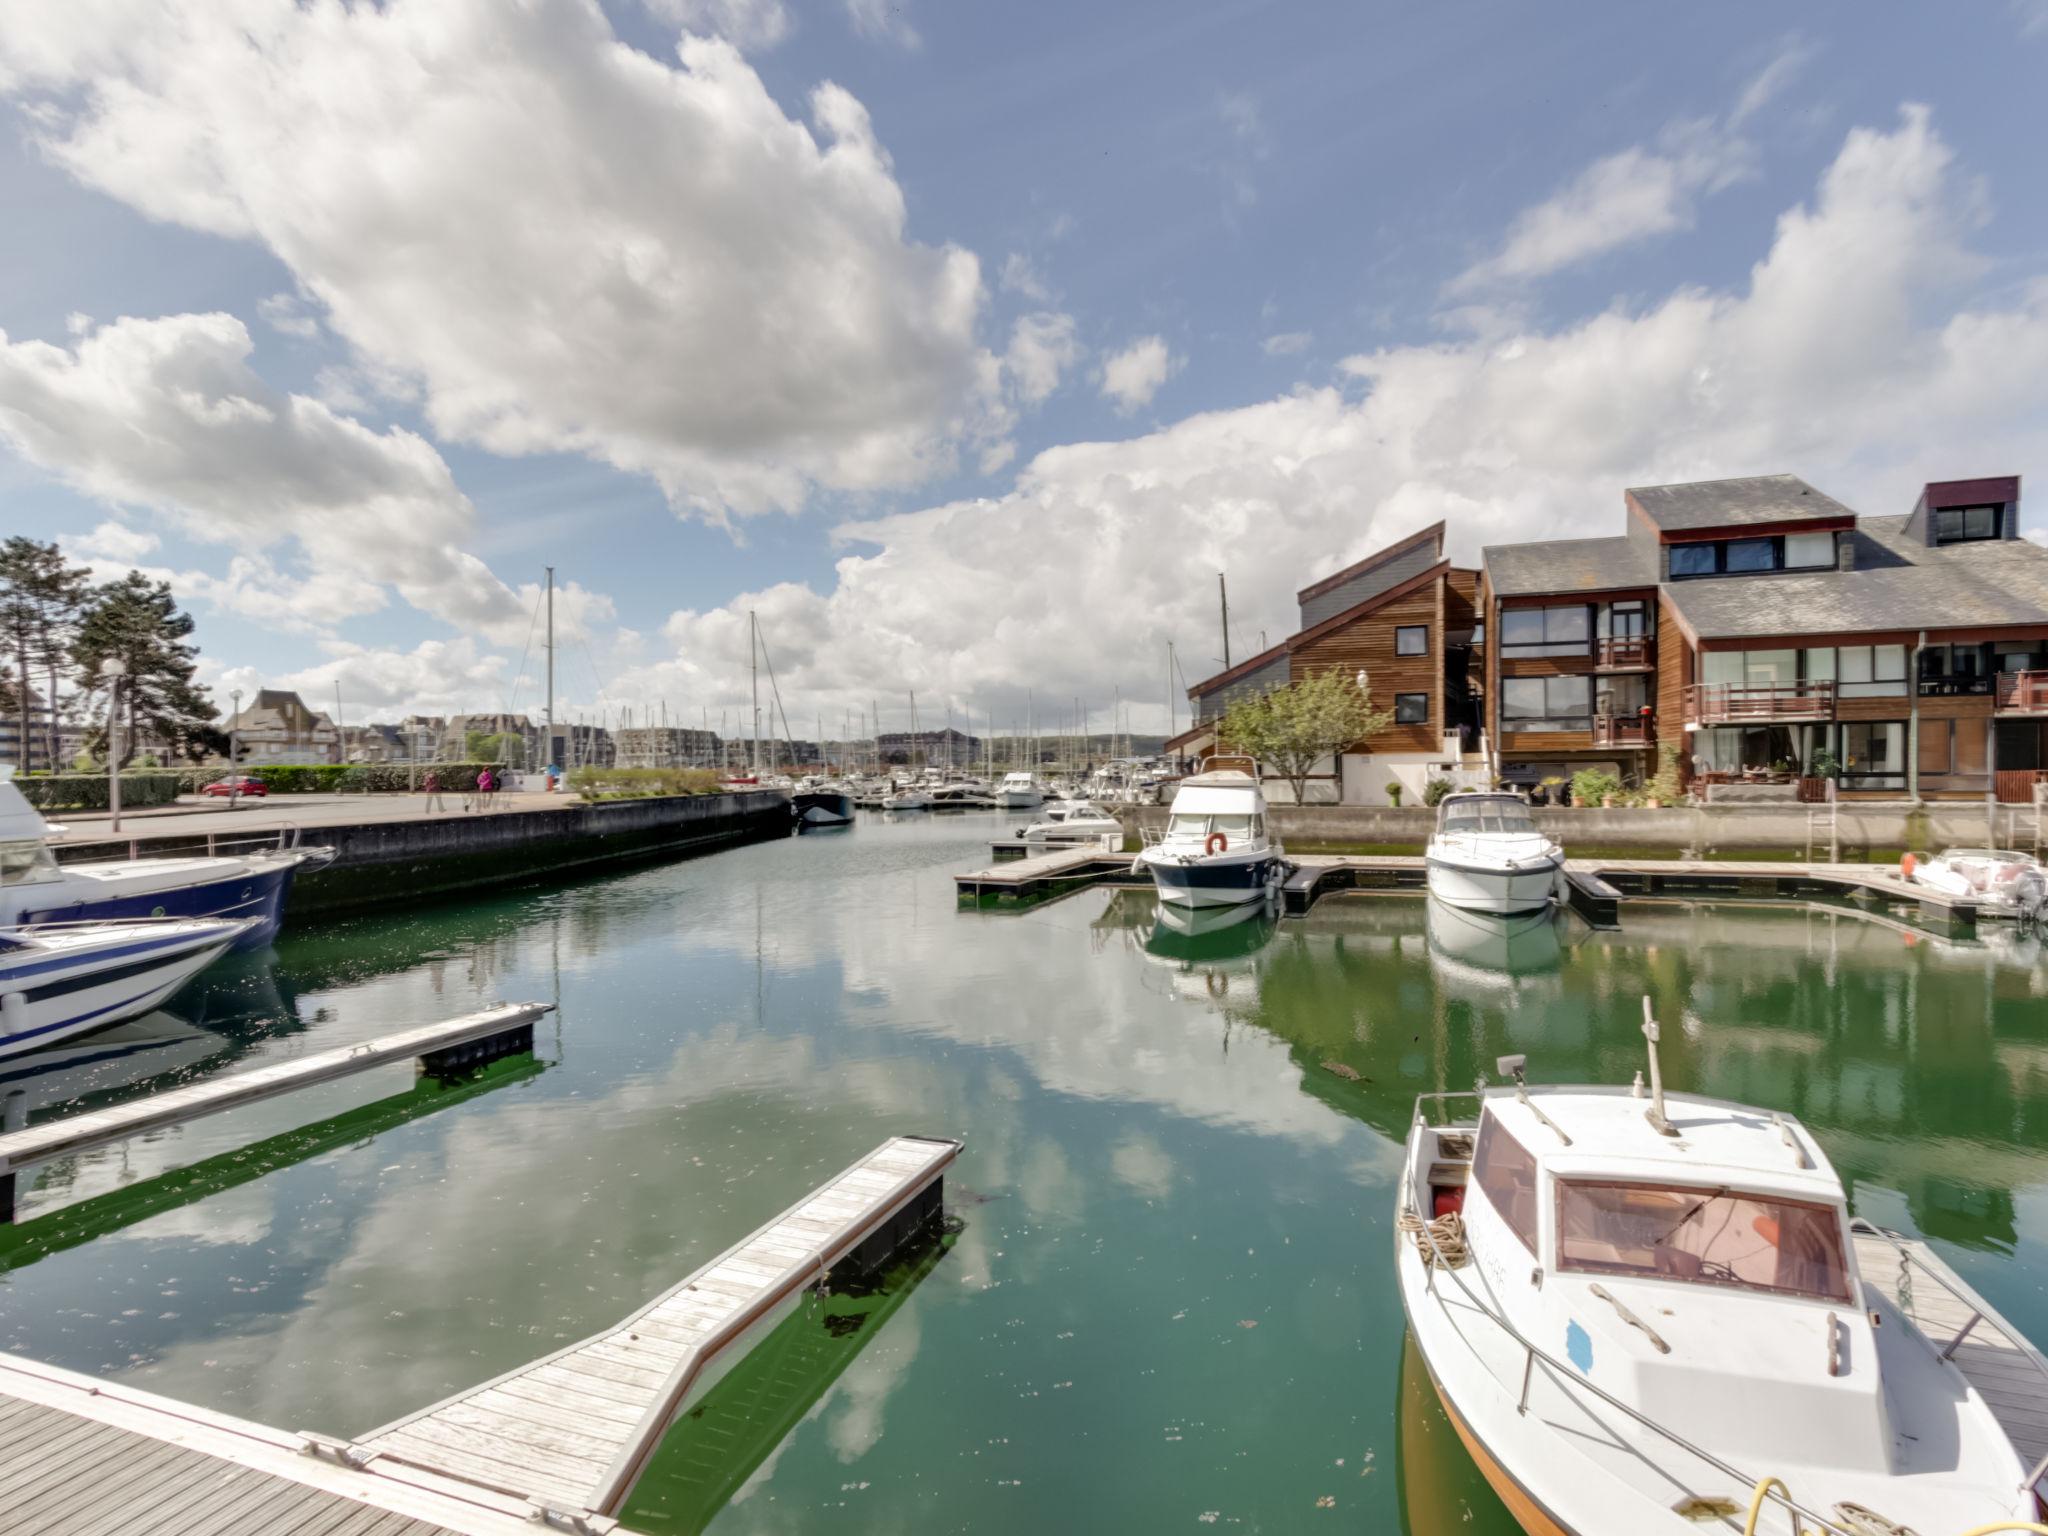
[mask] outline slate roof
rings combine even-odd
[[[1853,511],[1794,475],[1780,474],[1627,489],[1629,494],[1660,529],[1670,531],[1749,525],[1816,518],[1853,518]]]
[[[1765,637],[1783,634],[1860,633],[1920,629],[2048,624],[2048,549],[2026,540],[1987,540],[1931,548],[1906,541],[1904,516],[1861,517],[1855,539],[1855,569],[1845,572],[1730,577],[1669,583],[1661,590],[1699,639]]]
[[[1656,547],[1620,536],[1561,540],[1489,546],[1481,554],[1494,594],[1504,596],[1656,586],[1658,577]]]

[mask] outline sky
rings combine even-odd
[[[58,540],[102,580],[138,568],[166,578],[193,615],[211,689],[293,688],[349,722],[542,706],[541,587],[555,568],[558,713],[746,729],[750,611],[795,735],[925,724],[1185,723],[1183,684],[1221,669],[1217,574],[1228,577],[1235,658],[1293,631],[1296,589],[1441,517],[1461,562],[1491,542],[1618,533],[1626,485],[1791,471],[1867,514],[1908,511],[1924,480],[2035,471],[2048,441],[2048,211],[2042,183],[2048,0],[1947,7],[1278,3],[971,4],[925,0],[11,0],[0,28],[0,531]]]

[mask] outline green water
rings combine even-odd
[[[0,1347],[282,1426],[356,1434],[609,1324],[893,1132],[944,1133],[968,1142],[947,1191],[958,1235],[893,1271],[881,1291],[802,1312],[663,1449],[627,1520],[651,1532],[1303,1530],[1509,1532],[1409,1360],[1390,1271],[1392,1182],[1416,1091],[1465,1087],[1502,1052],[1527,1051],[1536,1079],[1627,1081],[1639,1063],[1641,996],[1658,1009],[1671,1085],[1795,1111],[1818,1131],[1868,1216],[1927,1236],[2011,1318],[2048,1339],[2048,962],[2031,939],[1955,945],[1842,911],[1632,904],[1623,932],[1594,934],[1568,920],[1476,931],[1408,896],[1328,899],[1307,920],[1255,921],[1191,938],[1162,928],[1146,892],[1094,890],[1023,912],[960,912],[949,876],[984,859],[996,817],[888,822],[496,899],[324,925],[214,974],[177,1001],[185,1073],[243,1068],[512,998],[560,1001],[528,1061],[456,1090],[417,1088],[397,1069],[261,1105],[46,1170],[0,1249]],[[141,1053],[75,1069],[91,1103],[146,1089]]]

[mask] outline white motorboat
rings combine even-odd
[[[909,785],[895,788],[880,800],[880,808],[889,811],[929,811],[933,803],[932,795],[920,787]]]
[[[1973,901],[1995,910],[2014,913],[2039,911],[2048,900],[2048,874],[2034,855],[2017,851],[1982,848],[1955,848],[1915,865],[1910,878],[1949,896]]]
[[[65,1039],[151,1011],[185,983],[235,945],[255,919],[170,919],[158,921],[63,924],[0,931],[0,1057],[45,1048]]]
[[[1788,1115],[1662,1091],[1646,998],[1652,1088],[1526,1087],[1520,1056],[1500,1060],[1515,1086],[1419,1098],[1397,1197],[1396,1275],[1413,1337],[1455,1430],[1530,1536],[1694,1536],[1703,1529],[1937,1536],[2039,1517],[2036,1490],[2044,1466],[2015,1447],[2048,1390],[2048,1363],[1928,1248],[1849,1217],[1842,1183],[1812,1135]]]
[[[1027,771],[1014,771],[1005,774],[995,792],[997,806],[1006,809],[1035,809],[1043,803],[1044,795],[1033,774]]]
[[[275,935],[293,878],[301,869],[318,867],[335,857],[332,848],[273,847],[246,854],[58,863],[49,845],[52,830],[11,781],[11,773],[0,773],[0,927],[43,923],[171,917],[254,919],[238,929],[238,949],[260,948]]]
[[[1062,846],[1101,842],[1105,838],[1115,838],[1120,845],[1124,828],[1118,818],[1094,802],[1082,798],[1047,802],[1041,809],[1039,818],[1018,830],[1017,836],[1030,844]]]
[[[1527,806],[1514,795],[1498,793],[1449,794],[1439,803],[1437,827],[1425,850],[1429,893],[1447,904],[1467,910],[1505,914],[1535,910],[1553,904],[1563,877],[1564,851],[1538,829]]]
[[[934,810],[987,809],[997,808],[998,801],[988,787],[979,780],[967,779],[945,782],[930,792],[930,808]]]
[[[1173,799],[1163,837],[1149,844],[1135,857],[1134,872],[1150,872],[1162,901],[1190,905],[1227,906],[1264,899],[1278,888],[1285,871],[1284,851],[1268,831],[1266,803],[1257,780],[1249,773],[1227,768],[1184,779]]]

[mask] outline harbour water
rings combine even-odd
[[[536,1054],[454,1092],[415,1088],[399,1070],[249,1108],[44,1171],[0,1249],[0,1347],[281,1426],[355,1434],[605,1326],[894,1132],[964,1136],[947,1195],[958,1231],[865,1295],[812,1306],[783,1327],[668,1444],[624,1518],[644,1531],[1297,1531],[1320,1519],[1347,1530],[1498,1533],[1514,1529],[1458,1447],[1412,1357],[1390,1275],[1391,1186],[1415,1092],[1467,1086],[1503,1052],[1527,1052],[1533,1079],[1626,1082],[1641,1062],[1640,998],[1654,1000],[1670,1086],[1792,1110],[1817,1131],[1869,1218],[1928,1238],[2015,1323],[2048,1337],[2048,959],[2009,930],[1957,944],[1847,911],[1738,905],[1631,905],[1612,934],[1549,918],[1482,926],[1411,897],[1329,898],[1304,920],[1251,919],[1194,933],[1161,915],[1148,892],[1095,890],[1022,912],[961,912],[950,884],[1003,820],[864,817],[860,827],[560,886],[323,924],[222,969],[176,1002],[165,1077],[139,1078],[152,1048],[83,1054],[59,1084],[28,1082],[32,1115],[344,1043],[506,999],[559,1001]]]

